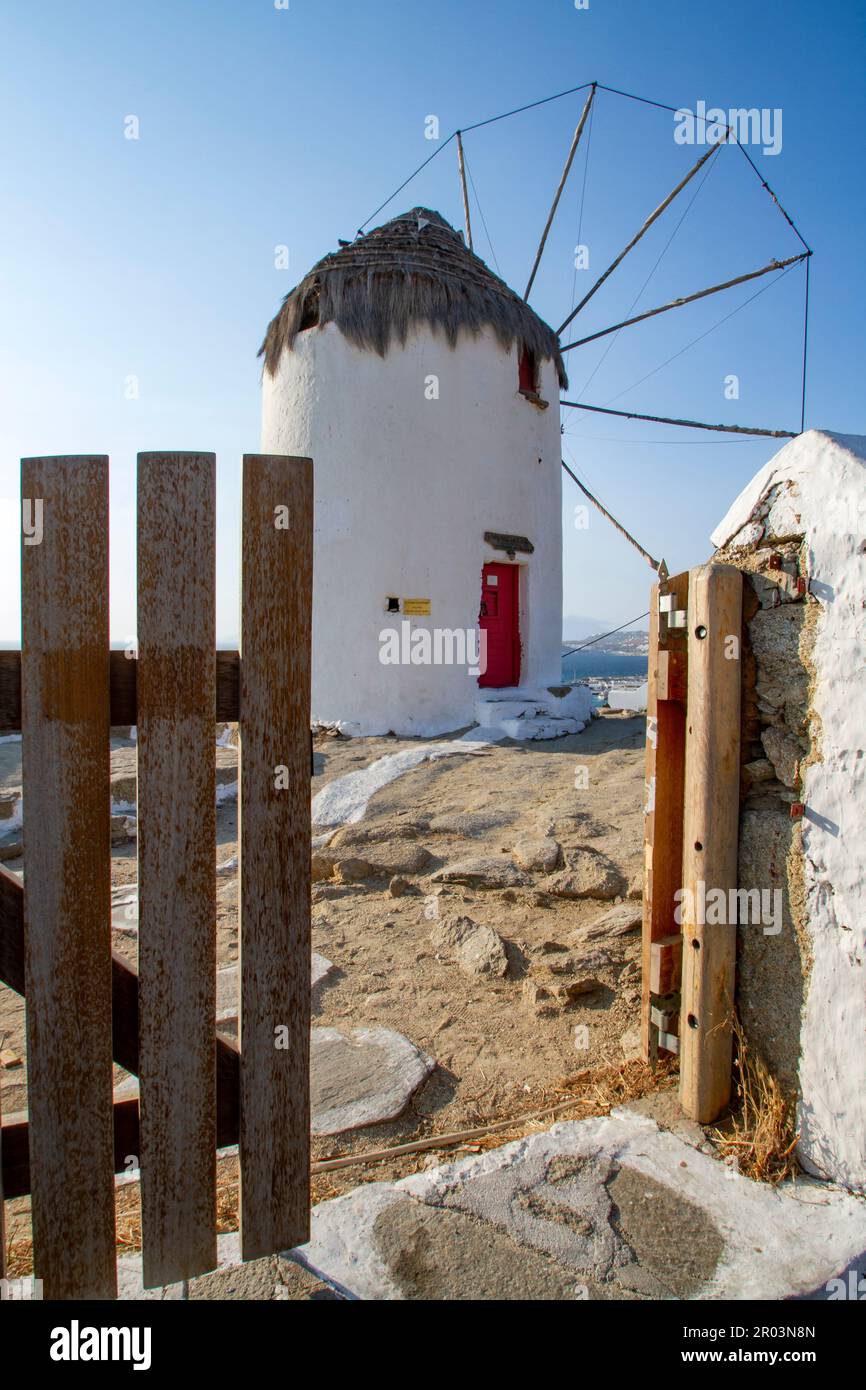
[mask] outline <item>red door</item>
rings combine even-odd
[[[509,687],[518,685],[520,676],[520,657],[518,599],[518,566],[498,563],[488,563],[483,566],[481,607],[479,617],[479,628],[486,633],[486,669],[479,677],[478,686],[497,687]]]

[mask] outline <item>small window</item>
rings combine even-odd
[[[524,346],[519,357],[519,391],[536,394],[538,386],[537,361],[534,353]]]
[[[320,318],[319,307],[319,292],[318,287],[314,287],[303,303],[301,316],[297,332],[304,332],[319,325]]]

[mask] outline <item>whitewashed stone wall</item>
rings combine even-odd
[[[535,552],[514,555],[520,570],[521,687],[540,688],[561,683],[562,587],[561,467],[557,375],[553,361],[541,362],[540,394],[550,405],[543,411],[519,395],[517,349],[505,352],[492,331],[461,336],[455,349],[428,328],[415,329],[403,346],[394,345],[385,358],[352,345],[333,323],[299,334],[292,351],[284,353],[275,377],[263,376],[262,449],[267,452],[310,455],[315,465],[315,508],[312,717],[323,722],[339,722],[351,733],[430,736],[472,724],[479,686],[466,665],[381,665],[379,632],[399,628],[404,615],[385,613],[385,596],[430,598],[430,617],[411,618],[412,628],[477,629],[483,563],[508,561],[507,555],[484,544],[486,531],[528,536]]]
[[[866,438],[809,431],[784,447],[748,485],[712,536],[724,559],[746,570],[746,618],[751,650],[745,652],[744,765],[739,864],[741,887],[781,887],[784,901],[782,931],[775,936],[753,926],[741,927],[738,966],[738,1008],[749,1040],[785,1082],[797,1088],[801,1159],[808,1170],[866,1190],[866,570]],[[807,593],[797,593],[797,577],[805,579]]]

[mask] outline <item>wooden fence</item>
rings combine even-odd
[[[652,1062],[662,1053],[680,1055],[680,1102],[686,1114],[704,1124],[716,1118],[730,1098],[737,923],[727,914],[722,922],[710,921],[703,908],[713,890],[723,890],[728,905],[737,883],[742,616],[742,574],[732,566],[713,563],[670,577],[653,588],[651,596],[647,711],[642,1031],[644,1055]]]
[[[22,544],[22,651],[0,654],[0,732],[21,728],[25,811],[24,884],[0,871],[0,979],[27,999],[28,1115],[3,1124],[0,1139],[2,1196],[31,1195],[35,1271],[47,1299],[110,1298],[116,1295],[115,1174],[140,1159],[144,1285],[148,1287],[191,1278],[216,1266],[216,1151],[239,1144],[241,1248],[245,1260],[276,1252],[309,1238],[310,845],[309,738],[312,554],[312,461],[250,454],[243,459],[240,652],[215,652],[215,459],[213,454],[149,453],[138,457],[138,660],[108,650],[108,460],[104,457],[35,458],[22,461],[22,499],[42,502],[42,540]],[[215,1033],[215,720],[239,720],[240,1050]],[[111,953],[109,728],[134,722],[138,729],[139,972]],[[138,1098],[113,1098],[112,1061],[139,1077]]]

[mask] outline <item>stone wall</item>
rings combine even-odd
[[[816,599],[798,593],[796,579],[805,575],[803,537],[781,541],[765,534],[759,542],[722,551],[717,557],[744,570],[743,724],[741,738],[741,796],[738,887],[781,893],[781,920],[738,927],[738,1012],[746,1035],[788,1092],[797,1088],[802,1008],[812,963],[806,924],[803,878],[802,821],[796,809],[802,795],[802,767],[815,753],[816,731],[809,704],[810,662],[814,636]]]
[[[808,1170],[866,1191],[866,735],[866,439],[808,431],[783,448],[748,485],[713,535],[718,557],[744,571],[743,707],[739,887],[781,893],[780,930],[767,921],[738,928],[737,1007],[748,1042],[798,1100],[799,1156]]]

